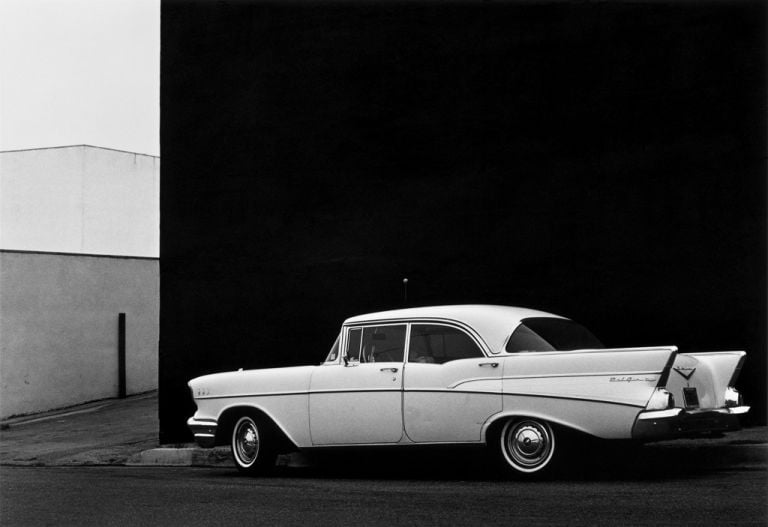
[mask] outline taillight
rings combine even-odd
[[[724,398],[726,407],[737,407],[743,405],[743,400],[741,395],[736,389],[732,387],[728,387],[725,391],[725,396]]]

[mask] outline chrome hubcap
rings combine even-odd
[[[239,422],[235,431],[235,450],[238,458],[243,465],[250,465],[255,461],[258,455],[259,447],[259,438],[258,431],[254,422],[250,418]]]
[[[547,461],[551,453],[553,444],[549,428],[535,421],[523,421],[512,425],[505,436],[506,450],[511,462],[528,469],[533,469]]]

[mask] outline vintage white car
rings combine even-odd
[[[575,433],[606,439],[654,440],[739,429],[738,414],[748,412],[734,386],[746,354],[742,351],[679,353],[675,346],[607,349],[585,328],[566,318],[532,309],[486,305],[461,305],[402,309],[347,318],[325,361],[321,365],[228,372],[202,376],[188,382],[198,410],[187,423],[201,447],[230,444],[236,468],[248,474],[262,473],[274,466],[277,454],[298,450],[353,446],[453,444],[479,444],[493,448],[504,471],[521,476],[538,476],[551,470],[563,449],[561,442]]]

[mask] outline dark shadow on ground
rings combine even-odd
[[[597,441],[572,445],[557,471],[543,479],[562,481],[626,481],[692,478],[722,470],[766,470],[764,445],[704,446],[673,447],[650,444],[644,445],[628,442]],[[311,467],[278,467],[275,473],[278,477],[378,479],[453,480],[473,480],[482,481],[508,479],[509,475],[499,469],[500,463],[498,457],[485,448],[471,447],[422,447],[380,448],[371,447],[362,449],[312,451],[307,454]]]

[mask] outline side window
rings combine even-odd
[[[402,362],[404,357],[406,325],[400,325],[373,326],[363,328],[362,337],[362,346],[360,360],[363,363],[384,362]]]
[[[471,337],[462,331],[453,327],[438,325],[414,324],[411,329],[411,333],[408,362],[442,364],[449,361],[468,358],[479,358],[484,356],[482,351]]]

